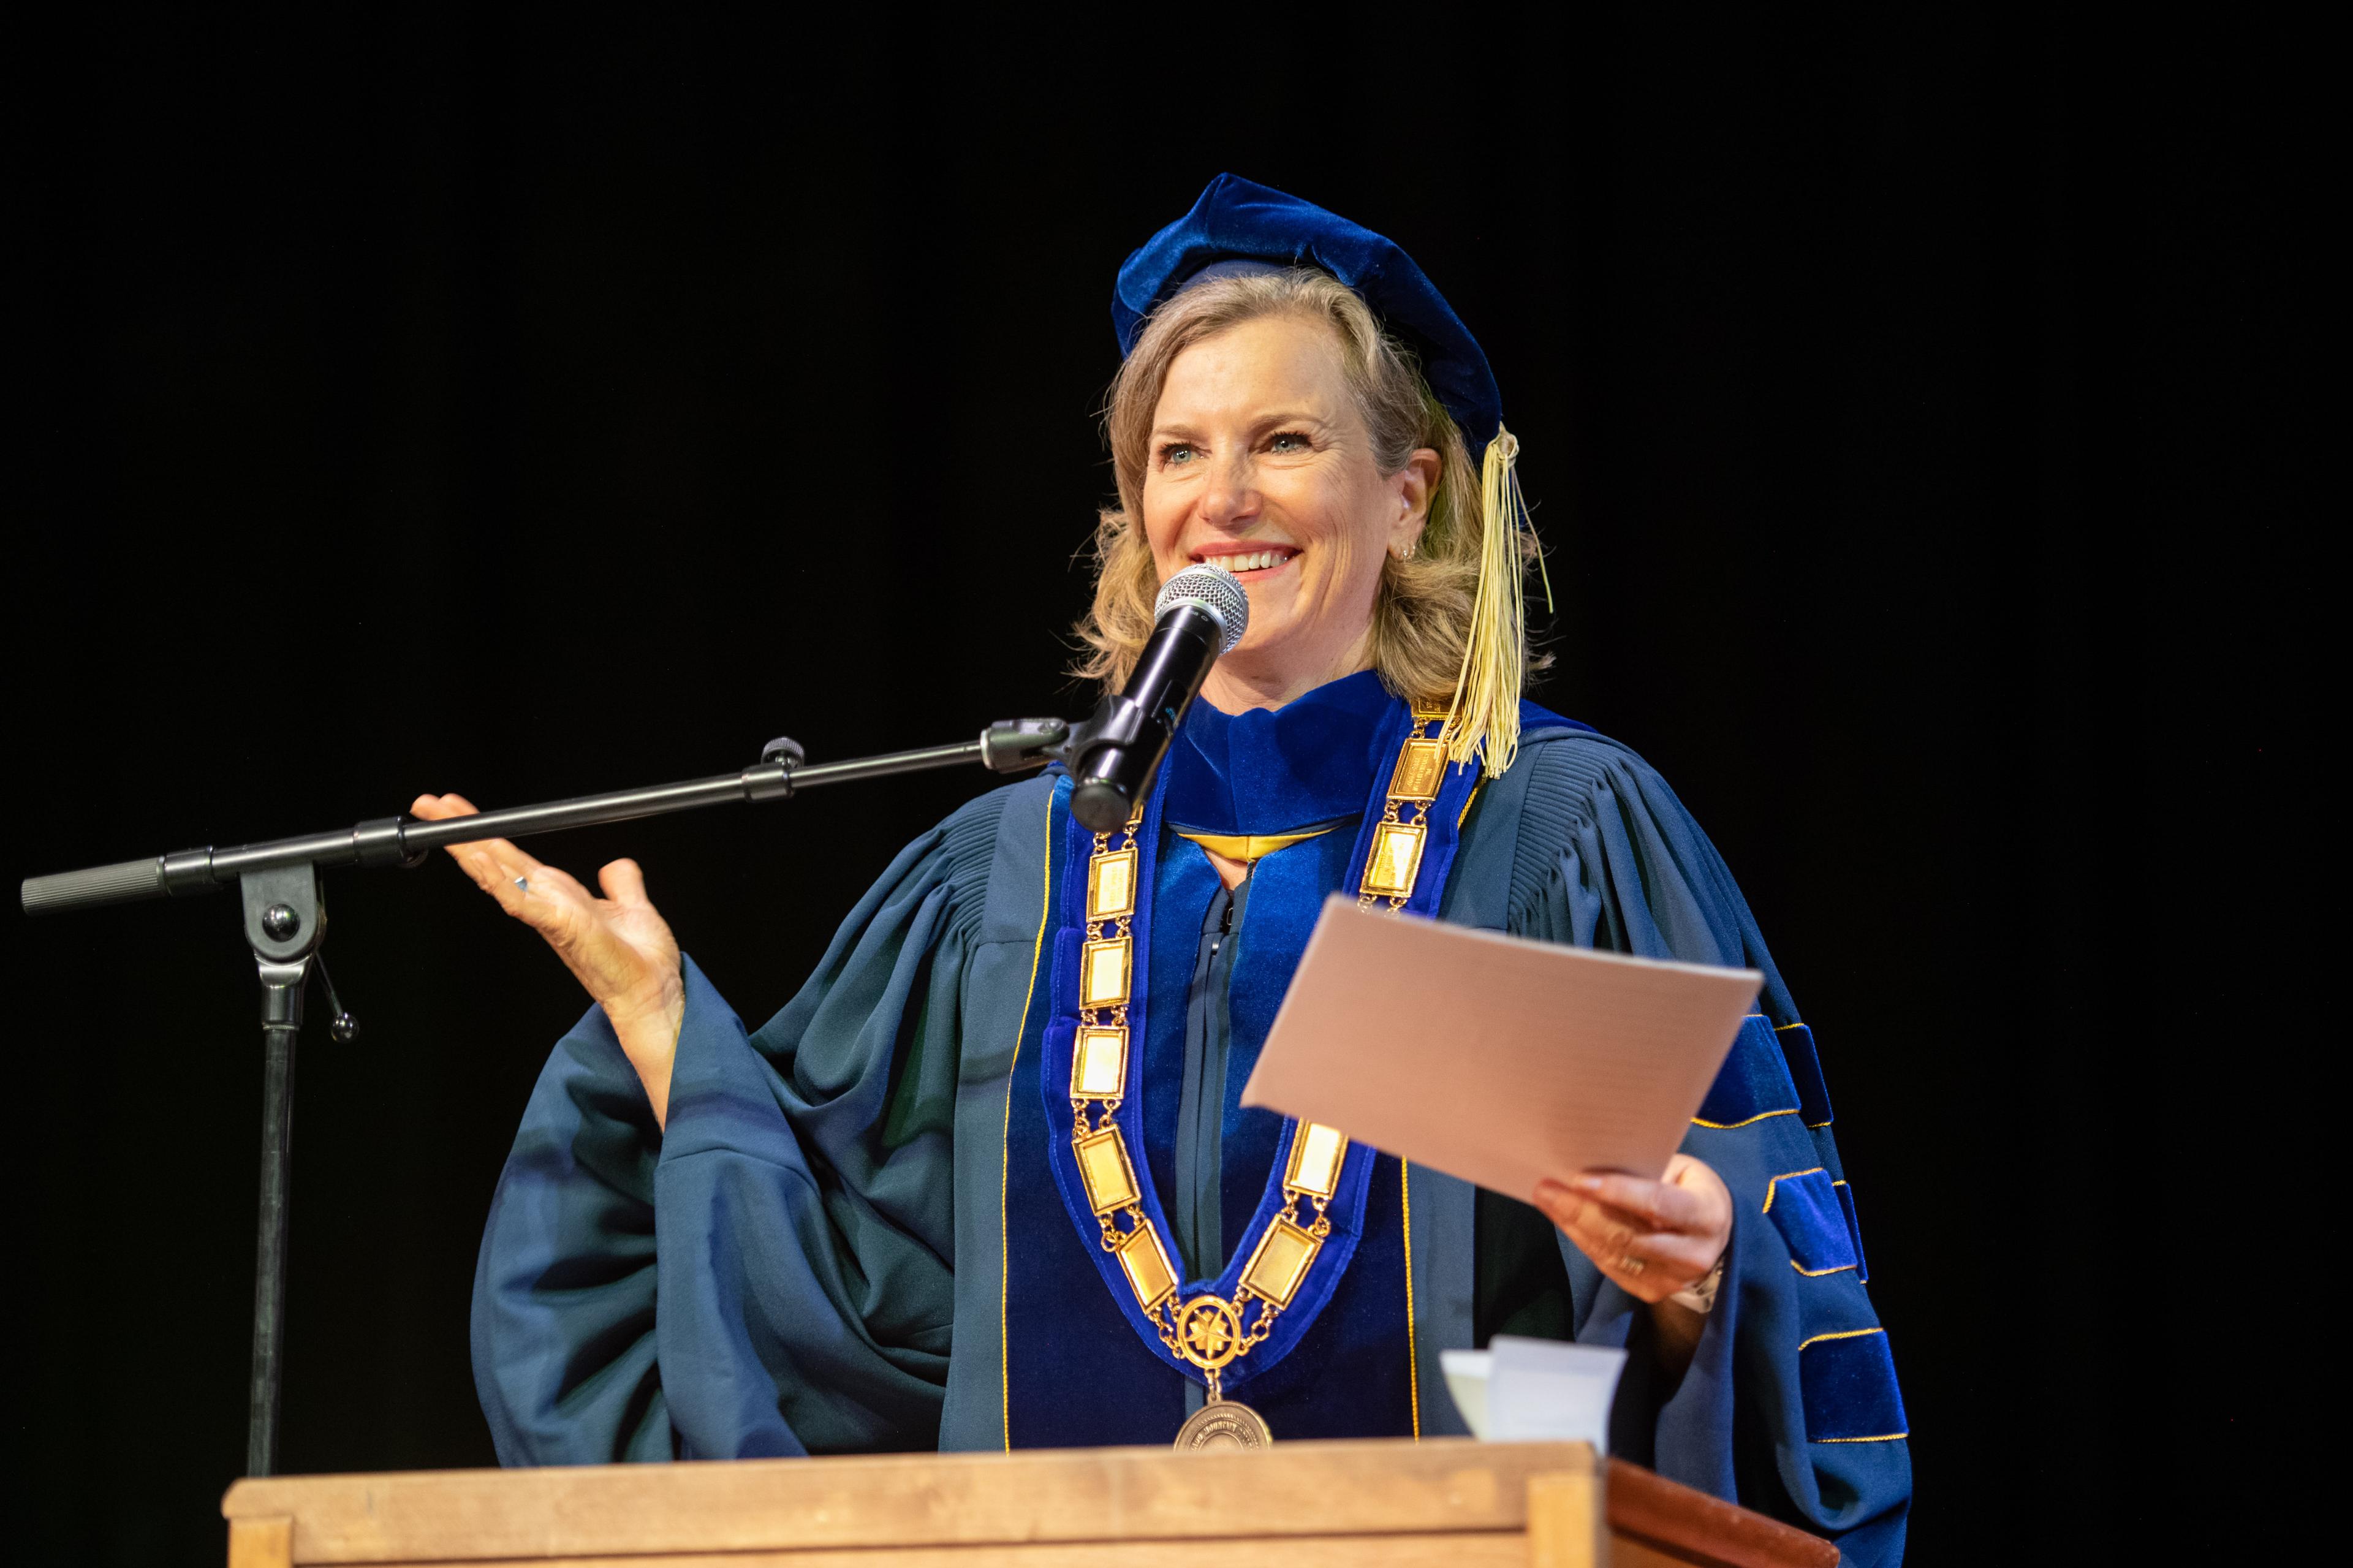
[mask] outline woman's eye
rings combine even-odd
[[[1279,432],[1271,438],[1270,445],[1271,450],[1278,453],[1295,453],[1309,450],[1311,445],[1306,436],[1298,432]]]
[[[1188,444],[1181,443],[1168,443],[1160,448],[1160,459],[1164,466],[1176,466],[1188,461],[1195,454],[1195,448]]]

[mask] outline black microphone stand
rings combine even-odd
[[[211,892],[233,882],[240,889],[245,931],[261,981],[265,1078],[247,1474],[266,1477],[274,1468],[280,1386],[289,1177],[295,1053],[308,975],[317,966],[335,1014],[332,1032],[340,1042],[353,1038],[357,1026],[341,1005],[319,952],[326,924],[318,873],[339,865],[415,867],[436,847],[491,837],[513,837],[664,815],[709,805],[784,799],[807,788],[976,763],[998,773],[1021,772],[1065,757],[1088,743],[1089,729],[1051,718],[992,724],[976,742],[807,766],[802,747],[786,737],[768,742],[760,763],[731,774],[426,822],[402,816],[373,819],[346,829],[220,848],[207,847],[25,879],[19,897],[27,914]]]

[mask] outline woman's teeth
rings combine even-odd
[[[1290,558],[1290,552],[1272,550],[1245,554],[1229,554],[1216,558],[1213,563],[1229,572],[1238,574],[1252,570],[1271,568],[1281,564]]]

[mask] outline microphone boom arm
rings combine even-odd
[[[297,867],[415,866],[434,847],[489,837],[514,837],[659,816],[712,805],[782,799],[818,786],[978,763],[998,773],[1020,772],[1058,759],[1071,728],[1060,719],[1022,719],[992,725],[976,741],[828,763],[805,764],[797,743],[774,742],[763,762],[734,773],[515,807],[427,823],[404,815],[366,820],[349,828],[218,848],[208,847],[26,879],[20,887],[20,905],[30,914],[211,892],[250,873]]]

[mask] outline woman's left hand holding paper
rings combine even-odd
[[[1608,1278],[1644,1302],[1655,1304],[1705,1278],[1723,1256],[1730,1237],[1733,1204],[1725,1183],[1707,1164],[1684,1153],[1673,1154],[1662,1179],[1652,1181],[1617,1172],[1588,1171],[1565,1183],[1544,1181],[1535,1194],[1535,1204]]]

